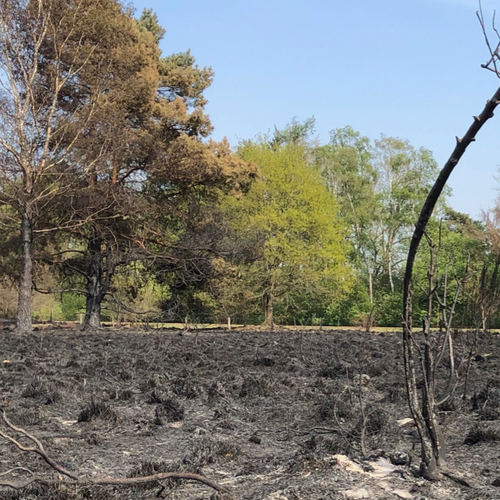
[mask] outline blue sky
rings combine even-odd
[[[500,79],[480,67],[489,57],[475,12],[479,6],[475,0],[194,0],[187,2],[176,0],[135,0],[138,15],[144,7],[153,7],[167,33],[161,45],[164,55],[190,48],[200,66],[211,66],[215,73],[214,83],[206,94],[209,101],[207,108],[215,128],[213,138],[218,139],[226,136],[232,144],[288,123],[292,117],[302,120],[314,115],[319,141],[327,143],[330,130],[348,125],[374,140],[382,134],[408,139],[415,147],[424,146],[432,151],[440,166],[444,164],[455,144],[455,136],[461,136],[500,84]],[[500,165],[500,108],[496,116],[486,125],[453,174],[450,184],[453,189],[452,207],[475,216],[493,205],[500,182],[495,181]],[[491,22],[494,7],[500,8],[500,0],[483,0],[484,15]]]

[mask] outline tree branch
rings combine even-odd
[[[5,410],[2,410],[2,418],[7,427],[32,441],[36,446],[25,446],[19,440],[0,430],[0,436],[16,446],[20,451],[38,454],[53,469],[63,475],[72,479],[78,484],[82,484],[104,486],[123,486],[152,483],[169,479],[178,479],[196,481],[206,485],[214,489],[219,492],[224,493],[228,490],[214,481],[201,475],[187,472],[171,472],[159,473],[152,475],[127,478],[115,477],[106,477],[98,479],[93,479],[81,476],[69,471],[54,460],[46,453],[41,442],[34,436],[23,429],[16,426],[8,419]],[[19,482],[0,480],[0,486],[7,487],[18,490],[26,487],[34,483],[49,485],[57,484],[61,480],[48,480],[35,475]],[[0,475],[0,477],[7,475],[17,470],[22,470],[28,473],[33,474],[31,470],[20,467],[16,467]]]

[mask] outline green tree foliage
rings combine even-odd
[[[329,145],[316,148],[314,152],[314,161],[320,169],[329,189],[338,199],[342,216],[349,225],[352,248],[351,261],[359,276],[349,305],[343,308],[348,314],[342,318],[341,322],[360,321],[369,326],[375,316],[382,324],[400,324],[399,300],[401,276],[401,264],[407,247],[413,222],[424,200],[430,185],[437,171],[437,166],[430,152],[423,148],[416,150],[407,141],[383,136],[371,144],[368,138],[362,136],[350,127],[333,130]]]
[[[315,129],[315,118],[311,117],[301,123],[295,118],[281,130],[275,127],[274,133],[272,139],[268,141],[269,145],[274,148],[287,144],[307,145],[311,136]]]
[[[330,192],[334,194],[339,204],[340,214],[349,227],[349,239],[351,243],[350,261],[356,274],[356,281],[349,300],[350,306],[337,308],[336,318],[341,324],[368,320],[373,307],[373,277],[379,274],[379,268],[373,260],[375,239],[374,221],[381,207],[376,191],[377,174],[372,164],[370,140],[348,126],[344,128],[332,131],[330,144],[314,149],[314,161],[320,170]]]
[[[148,8],[150,9],[144,9],[138,21],[139,28],[146,31],[154,36],[154,40],[157,45],[163,38],[167,31],[159,24],[159,22],[157,15],[153,10],[154,9]]]
[[[245,294],[251,304],[262,307],[264,323],[270,324],[275,316],[280,321],[296,318],[301,319],[304,311],[314,309],[320,316],[332,301],[339,300],[351,285],[351,269],[347,262],[348,246],[345,241],[346,229],[339,216],[336,200],[327,190],[318,172],[307,164],[305,158],[306,150],[303,146],[292,143],[269,147],[265,141],[242,143],[238,152],[242,159],[256,163],[260,169],[259,177],[245,196],[225,198],[223,209],[231,227],[237,236],[259,253],[251,256],[250,261],[240,267],[238,279],[245,284],[245,290],[240,290],[239,297]]]

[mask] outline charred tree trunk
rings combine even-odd
[[[434,417],[434,382],[429,380],[424,381],[425,388],[422,394],[422,405],[418,399],[415,354],[415,339],[412,329],[412,276],[415,257],[422,237],[424,233],[428,222],[441,193],[450,175],[467,148],[486,121],[493,116],[493,112],[500,101],[500,87],[487,103],[479,116],[474,117],[474,121],[462,139],[457,138],[456,146],[450,157],[437,178],[425,202],[415,227],[408,254],[404,282],[403,311],[403,340],[405,372],[409,406],[421,439],[422,448],[421,469],[423,476],[433,479],[440,475],[440,470],[444,465],[444,446]],[[424,379],[427,379],[428,374],[432,374],[432,356],[426,350],[431,348],[424,336],[424,357],[421,361]]]
[[[85,330],[94,330],[100,327],[101,308],[103,300],[108,292],[115,267],[113,263],[112,252],[112,244],[108,241],[105,255],[103,251],[104,238],[100,236],[94,236],[89,242],[88,246],[90,257],[89,265],[86,275],[86,311],[82,329]]]
[[[28,206],[22,215],[20,237],[21,235],[21,269],[18,293],[18,307],[16,319],[16,330],[19,332],[30,332],[32,329],[31,306],[32,302],[32,280],[33,276],[32,239],[32,224],[31,211]]]

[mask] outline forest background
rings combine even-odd
[[[227,140],[211,141],[212,125],[205,111],[205,94],[214,77],[210,67],[199,67],[190,51],[163,56],[159,47],[165,32],[153,10],[147,9],[136,19],[134,11],[112,0],[71,2],[54,0],[0,1],[0,192],[2,317],[16,318],[18,329],[30,330],[32,321],[83,320],[85,328],[97,328],[101,321],[175,321],[258,324],[401,326],[403,266],[413,226],[439,168],[431,152],[399,138],[384,136],[371,140],[350,127],[333,128],[327,142],[315,138],[315,118],[292,119],[288,125],[231,146]],[[496,205],[477,219],[451,209],[445,195],[429,226],[427,240],[439,263],[434,279],[441,306],[435,310],[434,327],[442,324],[452,296],[460,289],[455,306],[455,326],[490,328],[499,326],[500,208]],[[421,250],[416,266],[414,315],[419,322],[426,312],[429,251]]]

